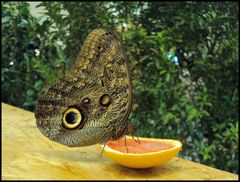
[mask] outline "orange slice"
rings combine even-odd
[[[117,163],[126,167],[133,168],[148,168],[158,166],[168,161],[174,157],[181,150],[182,146],[181,142],[176,140],[169,139],[165,139],[147,138],[139,137],[140,144],[135,137],[135,141],[131,136],[126,136],[126,146],[124,137],[121,139],[114,141],[109,141],[104,148],[103,153],[108,157]],[[105,145],[101,145],[102,149]]]

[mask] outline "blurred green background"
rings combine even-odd
[[[120,39],[129,58],[133,87],[133,105],[129,120],[134,128],[134,135],[149,137],[166,138],[171,138],[179,140],[183,143],[183,150],[179,155],[184,158],[234,173],[238,173],[238,75],[238,25],[238,2],[91,2],[85,3],[81,2],[40,2],[34,3],[20,2],[2,3],[2,87],[2,102],[29,110],[34,111],[39,93],[42,89],[52,84],[69,70],[75,61],[85,38],[92,29],[101,27],[111,29]],[[193,67],[181,67],[173,63],[176,56],[178,61],[185,60],[193,61]],[[180,48],[184,51],[179,58],[176,52]],[[183,74],[188,71],[188,75]]]

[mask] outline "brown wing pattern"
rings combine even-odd
[[[94,29],[88,36],[85,41],[75,64],[70,72],[59,80],[57,83],[50,87],[46,94],[42,95],[39,99],[35,114],[37,122],[37,126],[44,135],[57,142],[70,146],[85,146],[105,142],[111,139],[116,139],[122,136],[128,127],[127,118],[130,112],[132,97],[131,81],[129,71],[126,55],[121,47],[120,43],[112,33],[103,29]],[[75,122],[80,113],[80,123],[77,128],[64,127],[64,123],[77,125]],[[70,121],[64,122],[70,118]],[[77,110],[69,110],[72,108]]]

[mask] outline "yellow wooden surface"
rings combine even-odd
[[[101,158],[101,149],[99,145],[95,145],[87,147],[69,148],[60,144],[51,141],[44,137],[36,127],[34,114],[31,112],[11,106],[2,103],[2,175],[2,179],[69,179],[180,179],[230,179],[238,180],[238,175],[216,169],[176,157],[163,165],[155,168],[147,169],[131,169],[120,166],[109,159],[103,154]]]

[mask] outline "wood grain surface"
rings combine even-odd
[[[2,103],[2,179],[6,180],[41,179],[119,179],[140,179],[144,180],[159,179],[163,180],[164,179],[186,180],[195,179],[214,180],[219,179],[238,180],[238,175],[216,169],[203,165],[176,157],[165,164],[156,168],[144,169],[131,169],[120,166],[103,155],[101,158],[101,149],[98,144],[86,147],[71,148],[54,142],[44,137],[37,128],[35,118],[33,113],[25,110]]]

